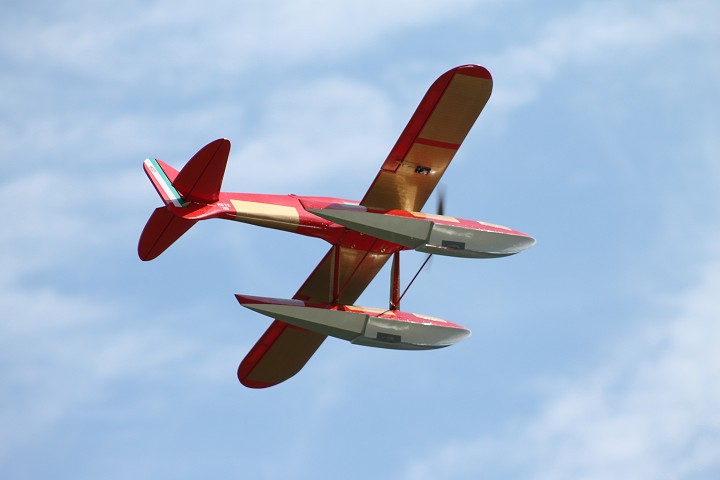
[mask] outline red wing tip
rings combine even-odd
[[[238,294],[234,294],[239,303],[244,306],[249,304],[256,305],[281,305],[302,306],[306,306],[304,302],[294,299],[286,299],[254,296]]]
[[[489,71],[484,67],[477,65],[471,64],[460,66],[455,69],[458,74],[480,78],[492,80],[492,77]]]
[[[151,255],[151,252],[145,252],[139,249],[141,248],[139,246],[138,250],[138,254],[141,261],[148,261],[152,260],[158,256],[159,255]]]
[[[235,296],[237,300],[241,305],[247,303],[252,303],[254,299],[254,297],[239,294],[235,294]]]
[[[270,304],[275,303],[272,298],[254,296],[238,294],[234,294],[236,298],[241,305],[254,304]]]
[[[262,389],[270,387],[276,385],[275,383],[256,381],[250,380],[248,378],[241,376],[240,369],[242,367],[239,367],[238,372],[238,379],[241,384],[246,387],[254,389]]]

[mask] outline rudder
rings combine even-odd
[[[196,202],[207,203],[213,203],[218,201],[220,191],[230,150],[230,141],[222,138],[210,143],[197,152],[179,173],[173,182],[173,184],[185,199]]]

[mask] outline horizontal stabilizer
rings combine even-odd
[[[196,220],[190,220],[174,215],[166,206],[155,209],[144,228],[138,246],[138,253],[141,260],[146,261],[156,258],[196,223]]]

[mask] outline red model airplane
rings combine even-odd
[[[179,172],[158,159],[145,159],[144,169],[166,205],[153,212],[140,237],[138,252],[141,260],[150,260],[158,256],[199,220],[214,218],[228,219],[320,238],[331,244],[330,249],[292,299],[282,299],[236,295],[241,305],[275,319],[238,367],[238,378],[242,384],[252,388],[264,388],[283,382],[298,372],[329,335],[360,345],[398,349],[429,349],[449,346],[469,336],[470,332],[463,327],[440,319],[399,311],[399,251],[412,249],[427,253],[472,258],[491,258],[512,255],[532,246],[536,241],[524,233],[497,225],[420,212],[488,100],[492,90],[492,77],[484,67],[466,64],[446,72],[433,83],[387,158],[363,199],[359,202],[337,198],[231,193],[220,192],[230,148],[229,140],[218,139],[203,147]],[[351,306],[392,255],[390,307],[386,310]]]

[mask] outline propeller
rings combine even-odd
[[[446,190],[445,186],[442,184],[437,185],[436,204],[436,214],[442,216],[444,215],[445,208]],[[426,263],[429,263],[428,268],[429,270],[432,266],[432,262],[431,258],[434,254],[429,254],[427,258],[421,267],[420,270],[424,267]]]
[[[439,184],[437,192],[437,206],[436,211],[437,215],[444,215],[445,206],[446,190],[443,184]]]

